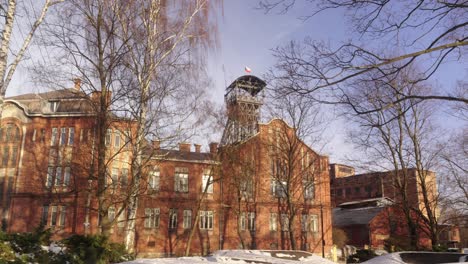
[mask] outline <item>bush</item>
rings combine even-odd
[[[411,246],[410,239],[407,237],[400,237],[392,236],[384,241],[384,247],[387,252],[391,252],[408,251],[412,251],[417,250]]]
[[[334,244],[339,248],[343,248],[346,244],[348,240],[346,232],[344,230],[337,228],[333,228],[332,233],[333,244]]]
[[[91,263],[105,264],[106,263],[127,261],[133,259],[133,257],[127,253],[123,245],[109,242],[108,237],[99,235],[92,235],[88,236],[78,235],[74,235],[63,241],[67,248],[67,254],[68,256],[67,261],[78,264]]]
[[[357,250],[356,254],[354,254],[348,257],[347,262],[348,263],[360,263],[371,259],[377,256],[373,250],[359,249],[361,250]]]

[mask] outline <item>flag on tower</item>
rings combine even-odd
[[[250,73],[251,73],[251,69],[249,67],[245,66],[245,72]]]

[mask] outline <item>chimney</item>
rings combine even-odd
[[[213,142],[209,144],[210,152],[212,154],[216,154],[218,150],[218,143],[214,142]]]
[[[158,150],[160,149],[160,145],[161,141],[159,140],[152,140],[152,146],[154,150]]]
[[[75,78],[73,79],[74,85],[74,89],[78,91],[80,91],[81,87],[81,84],[82,82],[80,78]]]
[[[196,153],[200,153],[201,151],[201,145],[199,144],[194,144],[195,150]]]
[[[181,142],[183,143],[179,143],[179,151],[188,152],[190,152],[191,146],[191,144],[186,142]]]

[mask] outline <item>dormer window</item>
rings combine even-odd
[[[49,101],[49,106],[50,112],[56,112],[56,111],[58,107],[59,101]]]

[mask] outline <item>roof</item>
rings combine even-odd
[[[333,218],[333,225],[338,227],[356,225],[366,225],[377,215],[386,208],[384,207],[368,207],[364,208],[349,209],[339,208],[335,208],[332,210]]]
[[[185,151],[176,150],[162,149],[157,150],[153,153],[152,154],[153,148],[149,148],[145,151],[147,155],[152,155],[153,159],[170,160],[184,161],[195,162],[212,162],[214,161],[213,156],[210,154],[212,153]]]
[[[5,98],[5,102],[9,102],[17,105],[24,110],[26,115],[51,115],[90,114],[94,113],[94,109],[90,99],[86,94],[75,89],[62,89],[41,93],[29,93]],[[50,104],[52,102],[57,102],[55,111],[51,111]]]
[[[345,208],[359,208],[373,206],[379,206],[379,207],[393,204],[394,202],[393,200],[387,197],[378,197],[376,198],[366,199],[364,200],[352,201],[339,204],[338,207]]]

